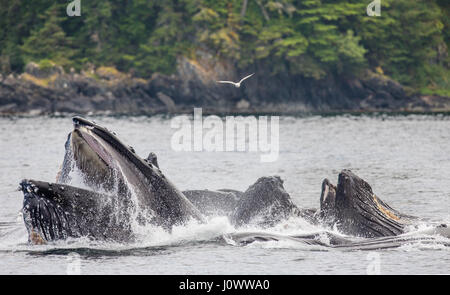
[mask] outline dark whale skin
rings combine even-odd
[[[289,218],[291,216],[300,214],[299,210],[283,187],[283,182],[279,176],[272,176],[270,177],[262,177],[257,180],[255,184],[251,185],[244,193],[237,203],[236,208],[231,217],[231,222],[236,226],[240,226],[252,224],[262,227],[269,227],[274,225],[282,220]]]
[[[283,186],[283,180],[278,176],[272,176],[260,178],[244,192],[230,189],[210,190],[193,190],[183,191],[186,197],[199,209],[201,213],[207,216],[227,216],[232,224],[237,227],[252,225],[259,227],[270,227],[292,216],[299,216],[304,218],[311,223],[317,223],[316,215],[316,209],[301,209],[296,206],[289,195],[285,190]]]
[[[230,216],[235,209],[239,199],[243,196],[243,192],[234,190],[222,189],[217,191],[211,190],[191,190],[183,191],[183,193],[186,197],[203,215],[208,216]]]
[[[73,120],[76,132],[82,133],[83,128],[91,130],[91,137],[94,135],[96,140],[101,140],[108,144],[110,149],[113,149],[116,154],[121,156],[126,163],[127,168],[134,175],[128,175],[137,181],[134,189],[140,189],[136,194],[139,207],[148,212],[152,211],[151,216],[144,216],[147,220],[152,219],[151,223],[162,227],[168,231],[175,225],[181,225],[193,220],[200,222],[204,222],[204,217],[164,174],[162,173],[157,164],[156,155],[151,155],[151,159],[143,159],[137,155],[133,148],[125,144],[112,132],[106,128],[95,123],[80,117],[74,117]],[[128,186],[122,179],[122,187],[126,190]],[[123,178],[119,174],[119,179]]]
[[[319,213],[319,218],[327,224],[336,224],[337,228],[342,232],[354,236],[372,238],[377,237],[396,236],[404,233],[406,225],[411,223],[415,217],[403,214],[392,208],[374,194],[370,185],[362,179],[349,170],[342,170],[338,177],[338,183],[336,187],[330,183],[326,178],[322,184],[321,205]]]
[[[125,203],[122,203],[116,198],[90,191],[66,185],[32,180],[23,180],[20,185],[24,195],[24,199],[22,211],[25,224],[29,234],[29,242],[33,244],[41,244],[51,241],[64,240],[70,237],[74,238],[85,237],[97,240],[122,241],[132,239],[132,233],[128,221],[129,219],[126,211],[117,209],[125,207]],[[114,212],[120,212],[118,215]]]

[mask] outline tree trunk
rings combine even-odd
[[[242,17],[240,18],[244,18],[246,13],[247,8],[248,0],[243,0],[241,12],[240,16]]]
[[[259,0],[255,0],[258,5],[259,6],[266,21],[269,21],[270,19],[270,18],[267,12],[262,4]]]

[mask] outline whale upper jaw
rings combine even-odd
[[[133,148],[124,144],[115,134],[106,128],[84,118],[76,116],[72,118],[74,129],[71,134],[78,134],[89,146],[108,166],[112,166],[113,164],[111,153],[114,150],[138,167],[142,165],[147,166],[149,165],[144,160],[137,156]]]
[[[125,145],[114,133],[103,127],[93,122],[80,117],[73,117],[73,124],[74,128],[69,137],[70,144],[66,144],[66,154],[73,160],[83,176],[86,183],[93,187],[97,187],[101,186],[107,190],[115,190],[119,188],[126,189],[127,187],[140,193],[140,195],[151,194],[147,191],[150,187],[149,178],[155,177],[163,177],[159,170],[159,168],[144,160],[137,155],[132,147]]]
[[[322,187],[320,199],[320,210],[324,211],[331,210],[334,208],[336,199],[336,186],[334,186],[328,179],[324,179],[322,183]]]

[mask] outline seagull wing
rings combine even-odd
[[[237,83],[230,81],[217,81],[217,83],[223,83],[236,85]]]
[[[239,82],[240,83],[254,75],[254,73],[251,74],[241,79]]]

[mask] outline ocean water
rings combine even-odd
[[[301,218],[291,218],[272,228],[263,230],[256,228],[234,229],[225,217],[213,217],[205,224],[192,223],[182,227],[175,227],[171,234],[154,227],[143,228],[138,242],[131,244],[101,243],[82,239],[65,241],[41,246],[28,245],[26,230],[20,213],[23,197],[17,190],[20,180],[25,178],[54,182],[64,156],[64,142],[73,125],[69,116],[49,117],[44,116],[28,118],[0,118],[0,274],[235,274],[433,274],[450,273],[450,239],[435,235],[428,242],[412,240],[397,248],[364,251],[360,250],[338,249],[289,241],[258,242],[244,246],[237,245],[227,238],[230,233],[256,231],[287,235],[304,234],[324,230],[319,226],[311,225]],[[176,130],[170,128],[172,118],[163,116],[147,117],[121,117],[93,116],[89,118],[115,132],[125,142],[133,146],[138,154],[145,158],[151,150],[156,153],[161,171],[180,189],[216,189],[225,188],[245,190],[261,176],[278,175],[284,180],[284,187],[300,208],[318,208],[322,180],[327,177],[336,185],[338,173],[343,169],[350,169],[369,183],[377,195],[394,208],[404,213],[421,217],[427,220],[418,231],[429,229],[429,223],[450,223],[450,115],[363,115],[359,116],[341,115],[332,116],[280,117],[279,134],[279,156],[275,162],[261,162],[259,152],[180,152],[172,149],[171,140]]]

